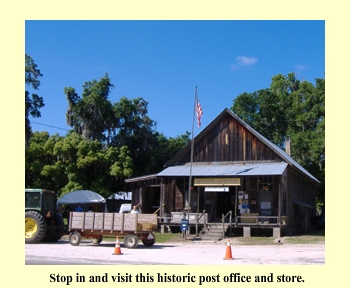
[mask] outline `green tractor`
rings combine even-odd
[[[64,225],[63,220],[57,209],[57,195],[54,191],[42,189],[25,189],[25,243],[32,244],[41,242],[56,242],[64,235]]]

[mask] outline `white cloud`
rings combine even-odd
[[[306,70],[307,69],[305,65],[299,64],[297,64],[294,66],[296,70],[300,72]]]
[[[248,67],[253,65],[257,63],[258,61],[258,59],[254,57],[250,56],[251,57],[243,56],[238,56],[236,59],[236,63],[231,65],[231,69],[233,70],[237,70],[241,67],[244,66]]]
[[[251,57],[244,56],[240,56],[236,58],[237,63],[242,66],[250,66],[256,64],[258,61],[258,59],[254,57],[250,56]]]

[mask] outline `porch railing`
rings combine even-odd
[[[163,216],[158,216],[159,222],[162,223],[172,223],[176,224],[177,222],[179,225],[184,218],[188,220],[190,224],[194,224],[198,223],[199,224],[207,224],[207,217],[206,210],[203,210],[203,212],[197,213],[177,212],[172,212],[168,214],[164,214]]]
[[[246,215],[242,216],[236,216],[235,219],[235,227],[236,227],[240,225],[262,225],[283,226],[288,224],[288,216],[272,216],[254,215],[250,216]]]
[[[197,212],[196,227],[196,233],[197,237],[199,233],[198,229],[198,225],[200,221],[200,220],[202,217],[204,218],[203,219],[203,223],[205,227],[207,225],[206,221],[206,217],[205,217],[202,216],[205,216],[206,209],[205,211],[204,209],[202,213],[200,216]]]
[[[203,210],[202,214],[200,216],[199,214],[196,222],[199,223],[200,219],[205,215],[206,210]],[[206,224],[206,220],[204,216],[203,220],[204,218],[204,224]]]
[[[229,218],[229,236],[231,236],[232,228],[232,211],[229,211],[226,215],[222,214],[222,218],[223,230],[223,240],[225,237],[225,220],[228,216]]]

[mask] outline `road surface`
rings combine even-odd
[[[122,255],[112,255],[115,251],[115,243],[103,241],[98,245],[94,245],[87,239],[82,241],[79,246],[71,246],[68,241],[63,239],[55,243],[25,244],[25,260],[27,265],[49,264],[60,265],[74,265],[138,265],[321,265],[325,264],[325,244],[307,244],[297,245],[278,243],[263,246],[255,245],[250,246],[246,245],[233,245],[227,246],[227,239],[213,243],[214,242],[197,242],[185,240],[172,243],[156,244],[151,247],[145,247],[141,242],[136,249],[126,249],[121,241],[120,248]],[[232,260],[224,260],[229,250],[231,250]]]

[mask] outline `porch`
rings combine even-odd
[[[245,237],[250,237],[256,234],[256,231],[260,231],[264,230],[262,234],[267,234],[271,229],[273,238],[279,238],[284,233],[288,223],[288,216],[262,216],[257,213],[243,214],[240,216],[232,217],[232,211],[229,211],[226,215],[222,215],[222,219],[219,219],[215,222],[208,222],[208,214],[204,211],[200,213],[172,212],[168,217],[158,217],[161,233],[171,233],[174,231],[181,231],[181,225],[183,220],[188,220],[188,229],[185,234],[193,234],[200,238],[221,240],[227,237],[230,237],[241,234]]]

